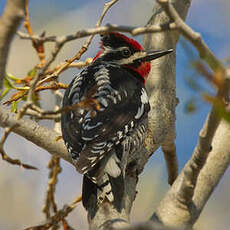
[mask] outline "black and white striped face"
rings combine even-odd
[[[146,56],[146,52],[144,51],[142,46],[136,41],[130,38],[129,38],[122,34],[113,32],[102,36],[101,41],[101,49],[94,59],[96,61],[103,61],[112,63],[120,65],[135,65],[135,69],[136,68],[141,65],[141,61],[139,61],[139,59]]]
[[[100,61],[105,61],[109,63],[112,63],[120,65],[132,65],[137,68],[142,64],[142,63],[141,59],[147,56],[147,52],[143,51],[135,51],[131,49],[127,46],[117,47],[119,48],[114,48],[107,46],[102,47],[104,48],[100,55],[98,59]]]
[[[141,78],[145,80],[149,73],[151,68],[150,61],[165,55],[173,51],[171,49],[167,50],[149,51],[145,51],[141,45],[136,41],[130,38],[129,38],[122,34],[113,32],[103,36],[101,40],[101,49],[95,57],[93,62],[104,62],[111,63],[122,66],[131,70],[138,73]]]

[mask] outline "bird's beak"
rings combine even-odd
[[[146,56],[139,59],[140,60],[143,62],[144,61],[148,62],[155,59],[159,58],[172,52],[173,52],[173,49],[167,49],[169,50],[164,50],[146,51],[147,55]]]

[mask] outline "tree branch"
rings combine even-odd
[[[163,154],[164,152],[164,157],[166,162],[168,173],[168,184],[171,185],[172,185],[176,178],[178,174],[178,165],[176,151],[176,146],[174,142],[174,140],[176,136],[175,132],[175,128],[174,128],[170,130],[170,132],[165,139],[161,146],[162,150]]]
[[[13,114],[7,110],[2,106],[0,106],[0,126],[3,127],[13,127],[12,131],[28,140],[42,148],[46,150],[51,154],[55,154],[59,156],[72,164],[72,160],[68,153],[64,144],[63,140],[57,140],[59,137],[61,135],[45,127],[40,126],[38,123],[28,119],[23,119],[17,120],[16,115]]]
[[[230,145],[229,141],[230,135],[230,125],[222,120],[216,132],[212,142],[213,149],[209,154],[206,162],[198,175],[198,179],[195,188],[193,196],[188,199],[186,195],[184,200],[178,199],[181,195],[181,189],[186,189],[183,185],[187,180],[187,187],[193,188],[187,179],[186,171],[191,171],[191,165],[194,165],[194,157],[188,162],[169,191],[161,202],[156,212],[152,217],[152,220],[156,220],[161,222],[168,226],[172,226],[176,227],[180,226],[193,225],[198,218],[205,204],[223,175],[230,163]],[[192,198],[191,202],[188,204],[186,199],[190,200]],[[191,192],[188,188],[187,190],[191,196]]]
[[[173,30],[177,29],[175,23],[167,23],[165,24],[153,25],[145,27],[137,27],[121,25],[109,24],[104,25],[106,26],[101,26],[99,27],[80,30],[76,32],[73,34],[57,37],[58,36],[51,36],[45,37],[37,35],[32,36],[28,34],[24,33],[20,31],[17,32],[18,36],[22,39],[26,39],[33,40],[41,42],[59,42],[63,43],[75,40],[81,38],[97,34],[113,32],[113,31],[124,32],[128,33],[133,36],[136,36],[141,34],[150,33],[156,33],[169,30]]]
[[[23,19],[24,15],[25,4],[25,0],[8,0],[3,13],[0,19],[0,91],[2,88],[3,80],[5,76],[5,71],[9,50],[9,49],[12,39],[21,20]]]
[[[205,163],[211,149],[212,140],[215,143],[215,139],[213,140],[213,138],[220,122],[220,117],[218,117],[214,105],[200,133],[200,137],[191,159],[187,164],[174,184],[159,206],[156,212],[152,215],[152,220],[156,220],[161,222],[166,225],[180,227],[195,223],[202,209],[197,209],[194,203],[194,192],[198,189],[199,191],[199,185],[204,185],[205,181],[201,184],[197,184],[197,180],[204,165],[207,167]],[[190,40],[200,53],[200,55],[209,65],[214,71],[221,71],[221,76],[224,80],[222,87],[218,89],[217,97],[223,100],[227,100],[229,81],[228,83],[229,76],[225,76],[227,72],[221,63],[208,48],[200,36],[198,40],[195,40],[196,33],[189,28],[180,18],[173,6],[166,0],[159,0],[159,2],[165,10],[175,22],[182,33],[184,35]],[[209,193],[202,197],[203,199],[198,198],[202,208],[211,194],[209,188]],[[229,163],[229,157],[227,157],[223,160],[222,165],[221,172],[224,171]],[[216,179],[219,180],[221,176],[219,173]],[[225,152],[226,156],[230,152]],[[216,163],[209,162],[211,165]],[[222,143],[223,146],[228,143]],[[214,171],[207,173],[216,173]],[[217,181],[212,185],[216,184],[219,182]],[[211,192],[214,188],[212,186]]]
[[[175,136],[175,110],[178,100],[176,96],[175,69],[176,57],[176,52],[156,60],[152,64],[151,72],[147,82],[147,87],[150,98],[151,109],[149,115],[149,131],[146,140],[146,145],[150,153],[152,153],[160,146],[162,146],[168,169],[169,176],[168,180],[171,185],[176,177],[178,168],[177,164],[176,151],[174,142]],[[144,47],[147,49],[163,49],[172,48],[176,50],[176,45],[179,38],[179,33],[170,31],[166,31],[162,33],[146,34],[144,38]],[[173,23],[164,12],[158,3],[154,8],[153,15],[148,23],[147,27],[149,27],[160,24],[166,24]],[[174,6],[184,20],[191,2],[185,0],[181,1],[174,0],[173,2]]]
[[[221,179],[230,164],[230,125],[224,121],[221,121],[220,125],[216,131],[212,144],[213,148],[209,155],[207,160],[199,175],[193,197],[192,202],[193,204],[191,208],[191,219],[189,220],[191,224],[195,223],[209,198]]]
[[[179,227],[193,225],[199,216],[204,206],[212,192],[230,163],[230,152],[228,148],[225,147],[229,145],[229,140],[224,138],[220,139],[220,138],[229,133],[230,126],[222,121],[222,125],[220,128],[219,126],[221,119],[217,114],[215,106],[213,104],[210,114],[209,114],[201,131],[198,143],[189,162],[186,165],[180,175],[164,198],[161,202],[156,212],[152,215],[152,220],[157,220],[168,226]],[[222,76],[224,79],[223,87],[218,90],[217,97],[225,100],[228,94],[229,84],[229,71],[225,71],[228,75]],[[212,180],[211,188],[206,175],[213,175],[217,181]],[[216,161],[211,161],[209,156],[210,155],[214,157],[210,158],[221,158],[217,161],[221,161],[221,165],[216,166]],[[208,192],[202,193],[195,193],[195,191],[199,191],[200,189],[205,190],[206,185]],[[218,135],[215,135],[217,129],[219,130]],[[214,171],[207,170],[207,168],[212,168]],[[219,155],[221,151],[222,156],[218,156]],[[215,175],[217,170],[217,175]]]
[[[196,48],[200,55],[200,58],[206,61],[212,69],[214,72],[219,71],[224,71],[224,67],[222,63],[212,52],[202,38],[200,34],[194,31],[184,22],[183,17],[180,17],[180,16],[174,7],[170,2],[169,0],[158,0],[158,2],[165,11],[166,13],[175,24],[180,33],[193,44]]]
[[[60,221],[64,221],[67,216],[73,211],[78,203],[81,202],[82,198],[81,197],[77,197],[75,200],[75,201],[68,205],[64,205],[64,207],[56,212],[55,215],[51,216],[48,220],[42,222],[44,222],[44,223],[36,226],[30,227],[23,230],[47,230],[56,225],[60,223]],[[70,230],[73,228],[68,228],[66,229]]]

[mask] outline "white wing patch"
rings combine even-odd
[[[149,103],[149,100],[145,89],[143,87],[141,93],[142,93],[141,96],[141,101],[144,105],[145,104]]]
[[[143,88],[142,87],[141,94],[141,106],[139,107],[138,108],[137,114],[135,115],[135,119],[140,119],[141,117],[144,113],[144,105],[149,103],[149,100],[145,89]]]
[[[135,114],[135,119],[141,119],[139,118],[143,115],[144,111],[144,104],[141,104],[140,108],[139,106],[138,109],[136,116]]]

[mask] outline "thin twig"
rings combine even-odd
[[[44,42],[33,39],[32,40],[32,44],[34,48],[36,51],[41,63],[39,63],[41,64],[37,66],[40,67],[41,67],[45,65],[45,55],[44,46]],[[29,2],[30,1],[26,0],[25,11],[25,18],[24,25],[29,35],[29,36],[33,36],[34,34],[31,27],[29,17],[29,11],[28,6]]]
[[[57,205],[55,201],[55,195],[56,187],[58,180],[58,176],[61,172],[62,170],[60,164],[60,157],[54,155],[54,156],[51,157],[51,159],[48,164],[48,168],[50,169],[49,176],[49,182],[47,188],[46,199],[43,211],[45,213],[47,221],[50,218],[51,214],[51,209],[52,209],[54,214],[58,213],[57,212]],[[55,109],[59,109],[60,108],[63,96],[61,92],[57,90],[54,94],[55,95],[56,103]],[[54,131],[58,132],[59,133],[61,132],[60,128],[60,123],[59,121],[55,121]],[[54,226],[53,224],[52,229],[57,229],[58,227],[58,225],[54,223]],[[65,222],[65,219],[62,220]]]
[[[56,214],[53,216],[48,219],[50,220],[45,221],[45,223],[40,225],[27,228],[24,230],[46,230],[50,228],[52,226],[59,223],[61,221],[67,217],[70,212],[72,212],[78,203],[81,202],[82,198],[81,196],[77,198],[72,204],[68,205],[64,205],[64,207],[62,209],[58,210]]]
[[[27,98],[26,102],[19,111],[17,117],[17,119],[21,119],[28,109],[33,105],[33,95],[35,91],[37,84],[41,78],[45,73],[49,66],[55,59],[55,58],[60,50],[62,46],[57,45],[57,46],[54,53],[51,56],[46,64],[40,69],[39,69],[37,74],[33,80],[31,82],[30,87],[27,94]]]
[[[59,74],[65,70],[70,64],[76,60],[79,60],[83,54],[87,51],[90,44],[95,34],[92,34],[84,44],[78,53],[73,57],[69,59],[56,71],[51,75],[54,76],[59,76]],[[103,11],[96,24],[95,28],[98,28],[101,24],[104,17],[107,12],[115,3],[119,1],[120,0],[112,0],[104,5],[104,7]],[[68,41],[68,38],[67,38],[61,41],[63,42],[59,43],[63,45]]]
[[[172,21],[174,21],[176,27],[185,38],[187,39],[195,46],[199,53],[201,58],[207,62],[214,72],[218,72],[219,71],[223,72],[226,70],[225,69],[222,63],[213,53],[209,48],[202,38],[200,34],[194,31],[184,22],[176,11],[172,4],[167,0],[158,0],[159,5],[160,4]]]
[[[84,61],[81,61],[72,63],[67,67],[69,68],[75,68],[80,69],[87,66],[92,63],[92,58],[88,58]],[[57,65],[51,70],[47,70],[46,74],[50,75],[56,71],[60,68],[62,68],[60,67],[66,63],[64,62],[61,63]],[[49,75],[48,77],[41,80],[38,84],[39,85],[43,84],[43,83],[48,81],[49,79]]]
[[[55,154],[61,157],[67,161],[74,165],[71,158],[68,153],[64,144],[62,140],[57,141],[57,139],[60,135],[60,134],[54,131],[40,125],[36,122],[29,119],[22,118],[19,120],[16,119],[16,115],[13,114],[2,106],[0,106],[0,126],[4,128],[14,126],[13,130],[12,131],[25,138],[31,142],[46,150],[51,154]]]
[[[61,37],[55,36],[41,37],[37,35],[31,36],[27,34],[20,31],[17,32],[17,34],[21,39],[25,39],[32,40],[32,39],[44,42],[54,42],[56,43],[57,41],[62,42],[66,42],[64,43],[71,41],[81,38],[93,35],[112,32],[116,31],[117,32],[124,32],[128,33],[133,36],[135,36],[148,33],[155,33],[162,32],[170,30],[176,30],[177,28],[175,23],[167,23],[167,24],[138,27],[121,25],[109,24],[104,25],[106,26],[101,26],[96,28],[92,28],[80,30],[78,31],[73,34],[62,36]]]
[[[2,157],[2,159],[9,163],[13,165],[17,165],[21,167],[23,169],[37,170],[39,169],[35,167],[27,164],[22,163],[19,159],[15,159],[11,158],[7,155],[1,145],[0,147],[0,153]]]
[[[168,184],[172,185],[176,178],[177,178],[178,172],[178,164],[176,152],[176,146],[174,141],[175,139],[175,133],[174,135],[170,135],[170,137],[167,137],[167,141],[166,139],[162,145],[161,145],[163,153],[164,153],[164,157],[167,165],[168,175]]]
[[[24,114],[29,116],[32,117],[33,117],[39,120],[51,120],[60,121],[61,115],[59,114],[47,114],[45,115],[41,113],[35,111],[31,109],[28,109],[26,113]]]
[[[17,165],[21,167],[21,168],[37,170],[37,168],[33,166],[26,164],[22,163],[19,159],[14,159],[8,156],[5,151],[4,149],[4,145],[10,133],[13,129],[14,128],[18,125],[16,123],[12,125],[13,126],[7,127],[5,129],[5,131],[0,141],[0,153],[2,157],[2,159],[9,163],[13,165]]]
[[[74,230],[68,223],[64,218],[62,221],[63,230]]]
[[[54,196],[56,188],[55,188],[58,181],[57,176],[58,178],[58,175],[61,171],[60,162],[60,158],[54,155],[55,156],[52,156],[50,161],[49,162],[47,167],[50,169],[48,186],[47,189],[47,191],[45,205],[43,208],[43,212],[45,213],[47,219],[49,219],[51,215],[50,214],[52,208],[55,215],[57,212],[57,207]]]

